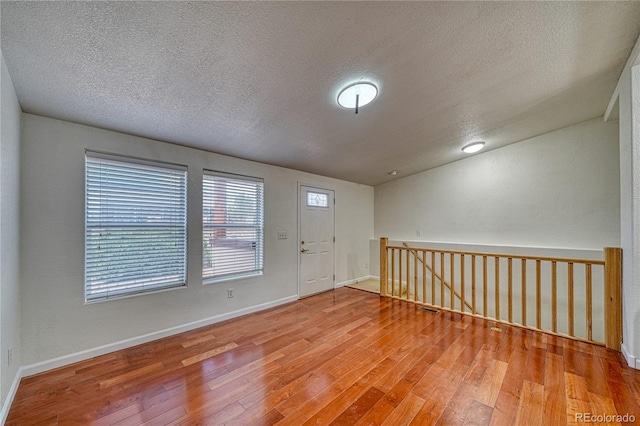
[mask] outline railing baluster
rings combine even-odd
[[[585,265],[586,281],[586,309],[587,331],[587,339],[592,342],[592,324],[593,320],[592,309],[592,265],[588,263]]]
[[[423,288],[422,295],[422,302],[426,304],[427,302],[427,290],[426,271],[427,271],[426,267],[426,263],[427,251],[423,251],[422,254],[422,284]]]
[[[454,295],[454,288],[455,284],[454,275],[454,255],[452,252],[450,255],[450,307],[453,311],[454,307],[455,298]]]
[[[521,287],[522,309],[522,325],[527,326],[527,314],[526,291],[526,259],[522,259],[521,268]]]
[[[402,277],[403,273],[402,268],[402,263],[403,251],[402,249],[398,249],[398,263],[397,267],[398,271],[398,280],[397,284],[398,286],[397,293],[396,297],[401,297]]]
[[[541,261],[536,259],[536,327],[541,330]]]
[[[476,260],[476,256],[472,254],[471,259],[472,269],[471,273],[472,277],[472,314],[476,315]]]
[[[464,254],[460,254],[460,269],[461,291],[461,311],[465,313],[465,300],[466,302],[465,293],[465,267]]]
[[[495,309],[495,315],[497,320],[500,320],[500,290],[499,285],[500,287],[499,281],[500,283],[499,276],[500,276],[499,272],[499,257],[496,256],[494,259],[495,259]]]
[[[557,333],[557,262],[553,261],[552,264],[552,296],[552,331]]]
[[[399,262],[398,266],[399,276],[399,280],[398,284],[399,286],[398,297],[402,298],[402,290],[403,284],[402,286],[403,266],[403,253],[406,251],[402,249],[399,249]],[[408,251],[407,254],[408,256]]]
[[[418,253],[417,251],[413,253],[414,255],[414,301],[418,301]]]
[[[440,251],[440,302],[440,306],[444,307],[445,306],[444,291],[444,278],[445,280],[444,273],[444,253]]]
[[[391,266],[391,293],[392,297],[395,296],[395,249],[391,249],[391,257],[392,261]]]
[[[573,262],[569,262],[568,265],[568,330],[569,336],[574,336],[574,266]]]
[[[408,282],[409,278],[409,267],[408,269],[409,256],[410,254],[408,250],[403,250],[403,260],[401,265],[400,266],[403,272],[404,280],[404,283],[402,281],[400,283],[400,297],[403,298],[405,297],[402,295],[408,293],[406,289],[405,290],[406,285],[404,284],[405,283]]]
[[[388,256],[389,252],[388,245],[388,238],[384,237],[380,239],[380,273],[379,271],[380,279],[380,292],[381,296],[387,296],[388,269],[388,265],[389,261]]]
[[[487,291],[487,256],[483,256],[483,316],[487,317],[488,316],[487,309],[487,302],[488,298]]]
[[[512,286],[513,282],[512,272],[513,274],[512,263],[512,259],[510,256],[508,259],[508,319],[509,323],[513,322],[512,312],[513,314],[513,302],[512,304],[513,296],[513,290]]]
[[[435,306],[436,304],[435,280],[435,251],[431,251],[431,285],[432,295],[431,304]]]
[[[411,282],[410,279],[410,253],[408,249],[406,252],[406,299],[409,300]]]

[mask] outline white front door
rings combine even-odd
[[[304,297],[329,290],[334,289],[334,191],[300,185],[299,190],[299,257],[300,261],[299,276],[299,297]]]

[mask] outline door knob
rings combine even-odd
[[[309,251],[308,249],[302,248],[301,249],[301,253],[305,253]]]

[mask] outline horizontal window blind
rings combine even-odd
[[[142,162],[114,156],[87,153],[86,160],[85,195],[85,299],[91,301],[185,285],[186,281],[186,167]]]
[[[263,273],[263,238],[264,214],[263,183],[262,179],[206,171],[203,177],[203,278],[211,280],[224,279],[254,274]]]

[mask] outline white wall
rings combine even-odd
[[[640,108],[640,39],[639,37],[625,65],[609,104],[605,117],[619,117],[619,144],[620,166],[619,176],[620,182],[620,238],[623,251],[623,339],[622,352],[630,366],[640,369],[640,265],[638,257],[640,250],[640,116],[638,112]]]
[[[625,193],[622,197],[631,197],[632,201],[631,234],[633,248],[628,257],[628,263],[631,263],[631,276],[627,276],[627,280],[623,280],[623,289],[626,285],[624,305],[626,310],[623,321],[626,325],[626,331],[625,350],[631,355],[628,360],[635,359],[635,368],[640,369],[640,260],[637,256],[640,252],[640,113],[640,65],[636,65],[632,70],[632,107],[631,111],[633,133],[632,138],[632,183],[631,194]]]
[[[601,117],[498,149],[478,154],[465,159],[379,186],[375,188],[375,238],[385,236],[399,240],[418,240],[457,243],[562,248],[601,249],[606,246],[620,246],[618,128],[617,123],[604,123]]]
[[[336,283],[368,275],[369,240],[373,235],[373,187],[365,186],[118,133],[23,113],[22,164],[22,292],[23,363],[29,365],[166,329],[257,306],[280,302],[297,295],[297,190],[299,181],[336,190]],[[85,305],[83,289],[84,257],[84,163],[85,149],[167,161],[188,166],[188,287],[180,289]],[[265,271],[262,277],[202,286],[201,273],[201,181],[203,168],[261,177],[265,180]],[[288,230],[288,240],[277,240],[277,230]],[[234,299],[227,299],[226,290],[234,287]]]
[[[638,360],[640,356],[640,319],[640,268],[637,257],[640,252],[640,119],[636,111],[640,109],[640,67],[631,68],[627,66],[621,76],[618,85],[620,148],[621,224],[621,246],[623,250],[623,345],[622,350],[629,364],[636,368],[640,368]],[[635,84],[635,91],[631,89]]]
[[[20,216],[19,201],[20,129],[21,111],[11,79],[3,57],[0,52],[1,72],[0,167],[0,331],[0,406],[4,403],[21,361],[20,354],[20,297],[19,274],[20,270],[19,253],[19,238]],[[9,348],[12,348],[12,359],[10,364],[7,356]]]

